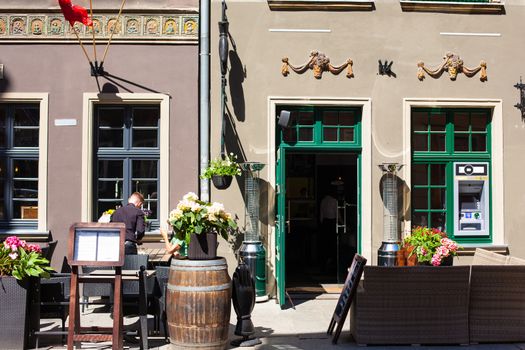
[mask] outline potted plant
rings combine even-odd
[[[237,223],[230,213],[226,212],[223,205],[217,202],[211,203],[199,200],[198,196],[192,192],[188,192],[178,204],[177,207],[170,212],[168,220],[168,224],[172,226],[175,234],[178,239],[185,241],[188,247],[188,259],[203,260],[216,258],[217,244],[217,234],[220,234],[226,240],[230,231],[237,229]]]
[[[49,272],[53,270],[49,265],[49,261],[43,257],[41,248],[34,244],[29,244],[15,236],[6,237],[4,242],[0,244],[0,314],[2,327],[0,327],[0,349],[24,349],[35,345],[35,338],[32,333],[39,329],[39,277],[49,278]]]
[[[237,156],[231,153],[225,157],[220,156],[211,161],[209,167],[205,169],[204,173],[201,176],[201,178],[212,179],[214,186],[218,189],[225,189],[229,187],[232,181],[233,176],[237,176],[241,174],[241,170],[239,165],[237,162]]]
[[[457,255],[457,251],[461,248],[457,243],[447,237],[446,233],[436,228],[431,228],[420,226],[412,228],[411,234],[404,239],[403,244],[408,265],[416,265],[414,264],[440,266],[452,265],[452,257]]]

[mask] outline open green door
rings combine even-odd
[[[286,210],[285,206],[286,204],[285,198],[286,194],[285,182],[285,171],[286,167],[285,162],[285,147],[279,147],[277,152],[276,173],[276,203],[277,205],[275,226],[276,230],[276,242],[275,263],[276,269],[277,291],[278,300],[281,307],[285,304],[285,299],[286,295],[285,290],[285,252]]]

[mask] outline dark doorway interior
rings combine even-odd
[[[286,241],[286,290],[315,291],[323,290],[322,285],[343,283],[346,276],[346,272],[357,249],[358,213],[358,193],[357,154],[346,152],[296,152],[286,155],[286,218],[287,222]],[[320,220],[321,201],[326,194],[331,192],[337,200],[339,221],[339,235],[335,233],[336,227],[327,231],[327,226],[322,224]],[[343,218],[346,213],[346,223]]]

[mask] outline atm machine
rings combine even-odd
[[[489,212],[489,163],[485,162],[473,162],[469,163],[461,162],[455,162],[454,167],[454,234],[456,237],[479,236],[488,236],[490,231]]]

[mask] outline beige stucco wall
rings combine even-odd
[[[503,173],[504,190],[502,203],[493,202],[493,206],[504,207],[504,221],[503,243],[508,245],[511,255],[525,257],[525,244],[521,228],[521,212],[525,204],[525,193],[522,182],[524,169],[522,155],[525,145],[525,126],[514,104],[518,102],[519,93],[513,86],[520,78],[525,55],[522,45],[525,10],[523,2],[509,1],[505,4],[505,13],[500,15],[403,12],[398,1],[375,1],[375,10],[362,12],[344,11],[271,11],[266,1],[229,1],[227,13],[231,35],[236,45],[238,59],[230,62],[228,97],[228,108],[232,113],[240,147],[230,148],[237,153],[242,148],[248,160],[265,162],[272,147],[268,138],[268,117],[275,118],[268,102],[271,96],[290,97],[304,96],[319,99],[332,98],[371,98],[371,125],[372,159],[371,188],[362,190],[371,192],[372,230],[361,233],[372,237],[372,262],[376,262],[376,253],[382,238],[382,205],[379,188],[381,174],[376,165],[383,162],[403,162],[403,100],[407,98],[421,98],[429,100],[470,99],[501,101],[503,149],[502,169],[494,169]],[[461,73],[454,82],[444,73],[438,80],[428,76],[422,81],[417,80],[417,62],[422,61],[432,68],[441,64],[443,55],[449,51],[458,54],[469,68],[477,67],[481,60],[487,61],[488,81],[480,82],[479,75],[469,78]],[[355,78],[346,78],[343,73],[337,76],[325,72],[320,80],[315,79],[311,71],[299,75],[293,72],[287,77],[281,75],[281,58],[288,57],[291,64],[298,65],[305,63],[311,50],[317,50],[326,54],[334,65],[341,64],[351,57]],[[212,156],[219,154],[220,118],[220,73],[217,47],[218,39],[217,23],[220,19],[220,2],[212,1],[212,32]],[[238,184],[226,191],[212,190],[212,199],[223,201],[238,214],[243,214],[243,203]],[[378,59],[392,61],[396,77],[378,76]],[[328,29],[328,33],[275,32],[269,29]],[[263,179],[272,178],[273,165],[267,165],[261,174]],[[443,35],[449,33],[491,33],[491,35]],[[237,141],[232,137],[226,144],[234,145]],[[269,183],[269,192],[273,192],[275,183]],[[274,265],[270,251],[268,266]],[[268,211],[271,220],[273,209],[270,204]]]

